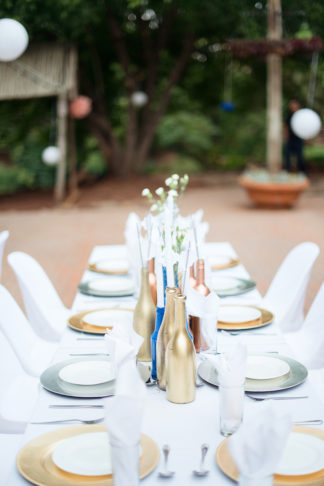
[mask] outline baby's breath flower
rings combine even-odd
[[[171,189],[170,191],[169,189],[168,195],[172,196],[172,197],[176,198],[178,195],[177,191],[173,189]]]
[[[189,182],[189,178],[188,174],[185,174],[183,177],[185,183],[187,184]]]
[[[174,174],[170,177],[175,180],[179,180],[179,175],[178,174]]]
[[[168,186],[170,186],[172,183],[173,182],[171,177],[170,177],[165,180],[165,184]]]
[[[157,204],[153,204],[151,207],[151,211],[153,212],[157,210],[158,209],[158,205]]]
[[[151,195],[151,193],[149,189],[148,188],[144,188],[142,191],[142,195],[143,197],[147,197],[147,196]]]
[[[156,189],[155,193],[159,196],[163,195],[164,193],[164,188],[162,187],[160,187]]]

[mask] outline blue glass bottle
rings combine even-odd
[[[156,307],[156,315],[155,328],[154,332],[151,337],[151,343],[152,365],[152,369],[151,374],[153,379],[156,380],[157,378],[156,357],[156,345],[158,334],[164,315],[165,307]]]
[[[151,376],[152,374],[152,379],[157,380],[156,348],[156,344],[159,330],[164,316],[165,306],[165,289],[167,285],[166,268],[161,266],[162,265],[157,265],[156,271],[157,283],[157,301],[156,314],[155,329],[151,337],[151,345],[152,365]]]

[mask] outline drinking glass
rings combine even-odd
[[[219,384],[220,400],[220,433],[226,437],[232,434],[237,431],[242,421],[243,415],[244,393],[244,384],[236,386],[227,385]]]

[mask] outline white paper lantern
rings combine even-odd
[[[26,49],[28,44],[28,35],[26,30],[23,25],[16,21],[8,18],[0,19],[0,61],[13,61],[22,55]]]
[[[294,133],[299,137],[306,140],[313,138],[319,134],[321,127],[321,120],[318,114],[314,111],[308,108],[304,108],[297,111],[292,115],[291,120],[291,127]]]
[[[131,96],[131,103],[136,107],[140,107],[144,106],[147,102],[148,101],[148,97],[146,93],[141,91],[136,91],[138,92],[134,92]]]
[[[42,159],[45,164],[51,166],[57,165],[60,159],[60,150],[58,147],[54,146],[48,146],[42,153]]]

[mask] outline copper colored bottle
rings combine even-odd
[[[150,289],[153,301],[156,307],[157,301],[157,281],[156,276],[154,270],[154,258],[151,258],[148,262],[149,277],[149,281]]]
[[[194,266],[194,264],[190,266],[189,281],[191,287],[195,288],[197,281],[195,277]]]
[[[209,288],[205,285],[205,274],[204,259],[198,259],[197,261],[196,284],[194,288],[203,296],[207,296],[210,292]],[[195,348],[197,352],[201,352],[200,351],[201,346],[205,347],[206,343],[201,343],[200,324],[200,319],[197,317],[191,317],[191,327],[193,335]]]

